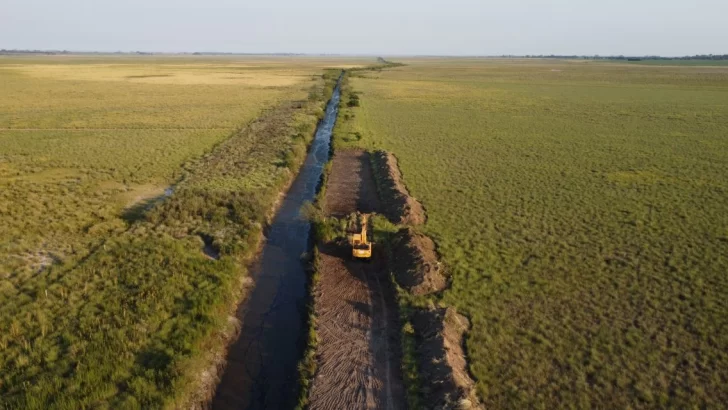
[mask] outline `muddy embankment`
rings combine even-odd
[[[308,402],[310,409],[401,409],[406,407],[400,364],[401,356],[396,295],[389,276],[387,251],[377,243],[373,247],[373,256],[370,261],[354,260],[344,237],[340,236],[331,241],[319,244],[319,255],[316,266],[319,279],[313,290],[314,298],[315,327],[318,341],[316,348],[316,372],[311,384]],[[381,206],[372,172],[368,153],[360,150],[344,150],[335,152],[326,186],[323,208],[328,217],[342,218],[356,212],[380,212]]]
[[[399,299],[409,314],[402,318],[412,327],[414,340],[414,353],[418,377],[417,381],[421,407],[431,409],[468,409],[481,407],[475,392],[474,382],[469,373],[465,354],[464,337],[470,326],[468,319],[449,307],[418,308],[410,305],[407,296]],[[392,254],[391,269],[397,283],[403,291],[417,297],[435,296],[448,287],[449,280],[439,260],[434,242],[427,236],[418,232],[417,226],[427,221],[424,207],[410,195],[405,185],[395,157],[390,153],[378,150],[372,156],[379,192],[387,217],[402,227],[389,242]]]
[[[414,198],[410,195],[403,181],[396,157],[392,154],[388,152],[379,150],[371,154],[372,162],[377,181],[380,196],[383,203],[383,211],[389,220],[397,224],[412,225],[420,225],[426,223],[426,214],[422,205]]]

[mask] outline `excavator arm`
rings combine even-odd
[[[363,213],[360,218],[360,229],[359,229],[349,237],[349,241],[352,247],[352,256],[356,259],[367,259],[372,257],[372,244],[368,238],[368,229],[369,215]]]

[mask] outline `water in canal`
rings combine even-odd
[[[304,164],[286,195],[269,229],[263,249],[258,261],[251,270],[255,284],[246,302],[239,307],[237,314],[242,326],[240,336],[229,349],[226,368],[212,403],[212,409],[288,409],[294,407],[297,399],[298,383],[297,364],[303,353],[302,336],[304,332],[307,296],[307,275],[302,255],[310,250],[310,224],[300,217],[301,206],[307,201],[312,202],[325,165],[328,160],[332,131],[336,121],[340,96],[340,91],[338,83],[318,128]]]

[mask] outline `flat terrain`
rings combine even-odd
[[[111,232],[118,232],[151,201],[162,196],[166,188],[178,181],[184,172],[182,164],[199,157],[271,106],[286,99],[304,99],[324,67],[357,64],[354,60],[263,58],[81,57],[77,56],[13,57],[0,57],[0,211],[0,277],[31,275],[51,263],[83,254]]]
[[[349,83],[359,94],[360,106],[344,109],[337,131],[336,147],[354,146],[386,149],[397,155],[408,189],[427,209],[426,233],[432,237],[454,282],[442,300],[470,318],[473,324],[466,341],[471,370],[485,405],[492,408],[623,407],[722,407],[728,400],[728,221],[728,67],[657,66],[571,61],[447,59],[410,60],[407,67],[357,74]]]
[[[380,254],[384,251],[375,247],[373,260],[369,262],[351,260],[350,250],[345,247],[324,247],[320,254],[320,280],[315,291],[317,323],[319,342],[317,349],[318,370],[310,391],[310,409],[402,409],[405,405],[400,363],[396,307],[394,296],[391,290],[389,272],[386,267],[386,259]]]
[[[331,190],[330,194],[326,196],[326,212],[330,215],[338,217],[345,217],[354,212],[370,213],[380,210],[380,206],[375,183],[372,177],[369,154],[362,150],[342,150],[335,153],[332,162],[332,168],[327,183],[327,191]]]
[[[384,249],[374,247],[372,261],[352,260],[350,247],[336,244],[321,245],[317,270],[320,278],[314,289],[316,326],[319,341],[316,349],[317,371],[309,393],[311,409],[404,409],[404,390],[400,368],[400,352],[395,295],[391,286]],[[326,190],[326,204],[335,204],[329,209],[344,215],[363,210],[358,204],[368,207],[368,212],[380,210],[379,202],[368,156],[363,151],[336,151]]]
[[[0,222],[0,408],[178,408],[205,401],[215,384],[214,373],[235,326],[226,317],[245,292],[246,262],[254,256],[267,214],[302,160],[338,73],[325,73],[325,67],[338,64],[330,60],[293,59],[110,57],[0,58]]]

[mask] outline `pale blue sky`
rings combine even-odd
[[[639,54],[682,55],[703,53],[728,54],[728,0],[502,0],[498,1],[480,0],[264,0],[0,0],[0,49],[66,49],[78,51],[203,51],[325,53],[399,55],[429,54],[435,55],[566,54]]]

